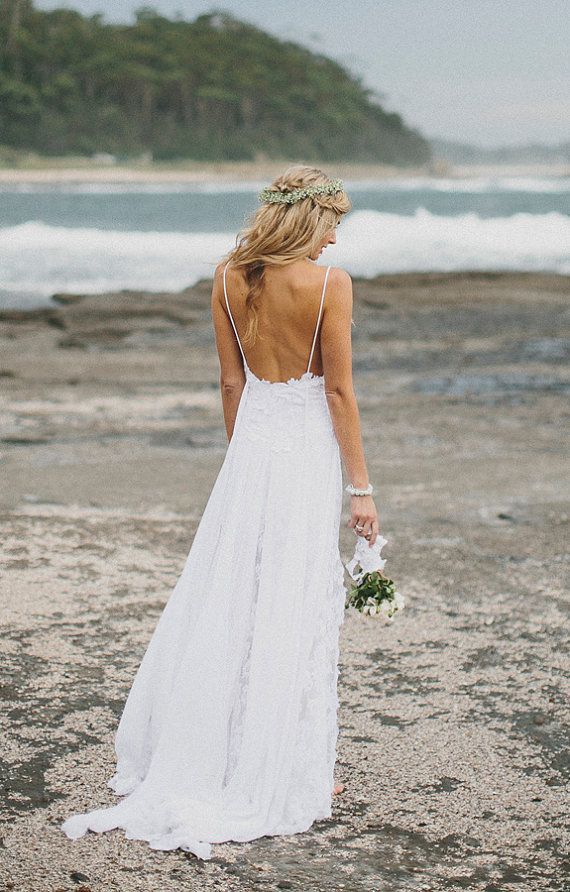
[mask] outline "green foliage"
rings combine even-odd
[[[361,613],[376,616],[383,615],[390,623],[397,611],[403,609],[405,601],[401,594],[397,591],[393,580],[385,576],[380,570],[364,573],[351,587],[347,594],[345,601],[345,610],[352,606]]]
[[[282,41],[221,11],[198,16],[193,22],[166,19],[148,6],[138,9],[134,25],[109,25],[98,15],[87,17],[65,8],[46,12],[36,10],[30,0],[0,0],[0,144],[52,154],[107,152],[125,154],[151,150],[156,159],[191,158],[202,160],[225,160],[301,156],[312,162],[345,160],[413,165],[430,160],[430,147],[418,132],[406,128],[399,115],[385,112],[359,80],[334,61],[291,42]]]

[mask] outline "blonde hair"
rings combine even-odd
[[[278,202],[264,203],[252,214],[236,237],[236,246],[222,258],[222,264],[230,262],[235,267],[243,267],[248,287],[246,299],[247,327],[242,340],[244,344],[255,342],[258,336],[258,318],[257,305],[263,286],[266,265],[284,266],[313,253],[319,243],[326,235],[353,206],[345,190],[331,194],[322,193],[306,197],[291,203]],[[326,185],[331,183],[331,178],[318,168],[302,165],[292,165],[273,181],[270,188],[285,192],[316,185]]]

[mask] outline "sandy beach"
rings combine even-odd
[[[96,296],[60,295],[52,308],[0,312],[0,447],[4,633],[0,647],[4,670],[2,722],[5,802],[0,833],[0,877],[6,889],[30,892],[170,892],[175,890],[400,892],[459,890],[494,892],[568,890],[568,686],[566,556],[570,513],[564,433],[568,410],[568,277],[553,274],[470,272],[402,274],[355,280],[354,370],[371,478],[376,486],[388,572],[406,598],[406,608],[390,627],[349,610],[342,628],[337,778],[346,788],[333,802],[333,816],[300,835],[215,846],[213,860],[202,863],[182,851],[158,852],[118,831],[70,842],[59,827],[69,814],[115,801],[105,782],[114,770],[113,737],[125,698],[158,617],[182,567],[226,447],[209,310],[210,280],[178,293],[121,292]],[[355,543],[344,510],[340,553],[348,561]],[[17,172],[2,170],[0,182],[13,182]]]
[[[196,184],[269,181],[283,171],[284,161],[260,162],[226,162],[214,163],[182,162],[165,164],[130,164],[108,162],[104,164],[87,158],[33,159],[16,167],[0,167],[0,185],[16,186],[20,184],[53,185],[85,182],[118,184],[141,183],[196,183]],[[440,159],[435,159],[430,163],[414,167],[401,167],[382,164],[322,163],[322,168],[347,181],[357,181],[436,176],[449,178],[518,176],[555,177],[570,176],[570,165],[565,163],[551,164],[523,164],[493,165],[488,164],[454,165]]]
[[[124,162],[109,156],[106,161],[83,157],[50,159],[32,156],[22,159],[19,166],[0,167],[0,184],[34,183],[47,185],[87,181],[98,183],[166,183],[173,182],[197,184],[270,180],[282,171],[285,163],[281,161],[240,161],[206,162],[183,161],[175,162]],[[429,165],[406,169],[391,165],[346,163],[330,165],[322,163],[324,170],[334,167],[335,175],[355,179],[381,179],[400,176],[403,172],[415,175],[427,174]]]

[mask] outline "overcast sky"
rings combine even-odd
[[[280,37],[300,43],[331,57],[361,77],[365,85],[375,90],[387,110],[399,112],[407,125],[418,129],[424,135],[488,146],[534,142],[555,143],[570,139],[570,0],[351,0],[330,0],[312,3],[305,0],[222,0],[211,2],[200,0],[70,0],[34,0],[37,7],[47,9],[65,6],[89,14],[101,11],[108,21],[131,21],[133,10],[145,4],[170,17],[178,13],[189,20],[218,8]]]

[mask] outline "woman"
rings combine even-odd
[[[345,591],[338,542],[342,493],[341,454],[350,480],[351,514],[349,525],[373,544],[378,534],[378,520],[368,480],[351,372],[351,279],[344,270],[314,264],[326,246],[336,242],[336,225],[352,206],[339,180],[331,180],[319,169],[294,165],[259,195],[263,203],[214,275],[212,312],[221,371],[222,404],[229,446],[180,577],[162,613],[129,693],[116,736],[117,770],[108,785],[123,798],[117,805],[70,817],[62,826],[70,838],[121,827],[129,838],[143,839],[156,849],[180,848],[210,859],[212,843],[302,832],[331,813],[331,796],[343,788],[334,786],[337,729],[338,638],[344,614]]]

